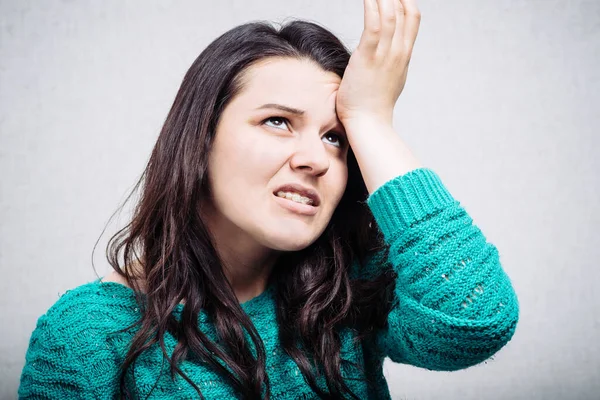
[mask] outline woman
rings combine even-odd
[[[421,16],[412,0],[365,0],[365,27],[359,46],[352,56],[330,32],[314,24],[297,20],[277,30],[267,24],[251,23],[233,29],[211,43],[188,70],[141,179],[142,195],[131,223],[111,239],[108,251],[113,273],[67,292],[40,318],[30,342],[19,390],[20,398],[325,398],[390,398],[382,370],[383,358],[433,370],[458,370],[487,360],[512,338],[518,318],[518,302],[509,279],[500,266],[498,254],[432,170],[423,167],[392,129],[392,111],[406,80],[408,64]]]

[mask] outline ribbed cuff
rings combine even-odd
[[[375,190],[367,199],[367,203],[385,239],[391,238],[393,234],[404,231],[414,222],[421,219],[435,211],[444,208],[449,204],[456,201],[443,184],[440,178],[433,170],[426,168],[419,168],[392,179]]]

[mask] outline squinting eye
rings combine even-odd
[[[286,118],[282,117],[271,117],[266,119],[263,121],[263,125],[270,121],[273,122],[270,126],[280,129],[283,125],[284,126],[288,127],[288,121]]]

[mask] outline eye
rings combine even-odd
[[[343,137],[335,133],[331,132],[324,134],[324,137],[328,138],[329,141],[332,137],[334,143],[337,139],[337,144],[333,144],[337,146],[335,147],[342,147],[342,146],[344,142]]]
[[[263,125],[264,124],[270,123],[269,127],[270,126],[280,129],[285,126],[285,127],[289,128],[289,120],[283,117],[280,117],[276,116],[274,117],[270,117],[262,121]]]

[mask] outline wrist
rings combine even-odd
[[[355,127],[363,127],[368,125],[373,126],[388,127],[392,127],[393,123],[393,113],[391,112],[389,113],[363,113],[357,114],[340,119],[340,121],[346,130],[347,131]]]
[[[372,132],[375,130],[384,130],[393,129],[393,118],[392,113],[387,114],[379,113],[377,114],[361,113],[340,120],[347,134],[350,134],[355,131],[367,131]]]

